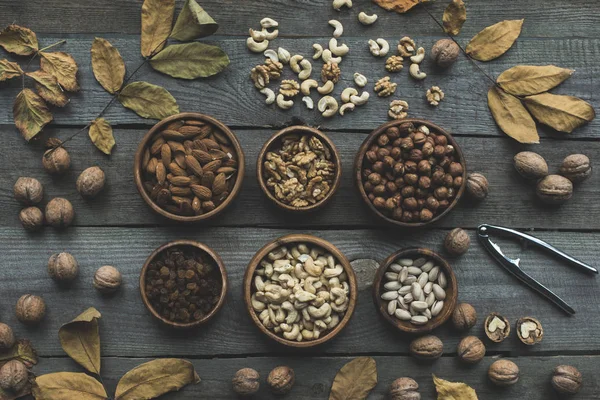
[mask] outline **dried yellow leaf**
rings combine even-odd
[[[194,0],[186,0],[186,1],[177,19],[171,34],[170,37],[180,41],[189,41],[211,35],[217,31],[218,25],[206,11]]]
[[[36,89],[41,97],[46,101],[51,104],[59,107],[63,107],[70,102],[62,88],[58,83],[57,79],[52,75],[40,70],[25,74],[32,79],[36,82]]]
[[[171,28],[174,16],[175,0],[145,0],[142,6],[141,17],[141,54],[145,57],[150,57],[162,50],[171,32]]]
[[[461,382],[452,382],[444,380],[433,375],[433,379],[438,395],[437,400],[478,400],[475,390],[466,384]]]
[[[126,70],[124,62],[118,50],[114,47],[105,39],[96,37],[92,43],[91,52],[92,69],[96,79],[107,92],[113,94],[120,90],[123,84]]]
[[[466,53],[473,58],[480,61],[490,61],[500,56],[510,49],[516,40],[520,35],[524,19],[519,20],[505,20],[488,27],[484,29],[474,36],[466,47]]]
[[[430,0],[373,0],[374,3],[385,9],[389,11],[394,11],[398,13],[405,13],[418,4],[427,2]]]
[[[463,25],[466,20],[466,8],[463,0],[452,0],[450,4],[446,8],[443,15],[443,22],[444,30],[449,34],[454,36],[459,34],[461,29]]]
[[[183,44],[170,45],[150,60],[150,65],[156,70],[176,78],[189,79],[194,79],[202,77],[208,77],[219,73],[229,65],[230,61],[228,57],[221,48],[214,46],[198,42],[192,42]]]
[[[78,363],[88,371],[95,374],[99,375],[101,366],[100,347],[100,340],[98,324],[98,320],[102,315],[93,307],[85,311],[73,320],[60,328],[58,333],[62,348],[72,359]],[[92,125],[96,124],[95,120]],[[109,130],[111,125],[108,125]],[[112,137],[112,131],[110,136]]]
[[[19,93],[16,98],[13,107],[13,115],[16,127],[18,128],[24,138],[28,141],[37,135],[43,128],[47,124],[52,121],[53,117],[43,99],[30,89],[26,88]]]
[[[38,51],[38,41],[35,33],[29,29],[17,25],[11,24],[0,32],[0,46],[4,48],[8,52],[23,56],[32,55]]]
[[[179,109],[175,99],[167,90],[159,86],[144,82],[133,82],[124,87],[119,94],[118,98],[122,105],[133,110],[142,117],[146,118],[161,119],[179,113]]]
[[[527,108],[536,119],[541,123],[549,126],[558,131],[570,133],[575,129],[591,121],[595,118],[595,112],[592,106],[585,101],[577,97],[547,93],[543,93],[527,97],[523,100]]]
[[[370,357],[357,357],[342,367],[334,379],[330,393],[329,400],[351,400],[366,399],[368,395],[377,383],[377,372],[376,363],[374,359]]]
[[[497,79],[497,83],[508,93],[518,96],[526,96],[545,92],[557,86],[568,78],[573,74],[574,70],[557,67],[553,65],[539,66],[532,66],[520,65],[509,69],[500,74]]]
[[[35,380],[37,385],[34,385],[33,390],[34,397],[38,400],[106,400],[108,396],[102,384],[98,381],[90,376],[83,373],[59,372],[38,376]]]
[[[4,59],[0,61],[0,81],[4,81],[10,79],[21,76],[23,73],[23,71],[17,63],[13,62]]]
[[[92,122],[89,129],[89,136],[94,145],[105,154],[110,155],[113,148],[115,144],[115,140],[113,135],[113,131],[111,125],[103,118],[98,118]],[[98,340],[98,358],[100,354],[99,351],[99,337]],[[97,365],[99,369],[99,357]],[[96,325],[97,328],[97,322]]]
[[[59,83],[66,91],[75,92],[80,89],[77,80],[78,67],[73,57],[69,54],[62,52],[54,52],[48,53],[44,52],[40,52],[41,59],[40,60],[40,64],[41,70],[55,76]]]
[[[522,143],[539,143],[539,135],[538,135],[535,122],[522,104],[519,99],[509,94],[494,86],[488,92],[488,105],[493,116],[498,126],[509,136]]]

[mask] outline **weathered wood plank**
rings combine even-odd
[[[249,77],[250,68],[263,61],[262,56],[250,53],[247,49],[243,38],[215,38],[213,43],[221,45],[231,58],[231,64],[226,71],[215,77],[203,80],[188,81],[173,79],[152,70],[147,65],[139,71],[134,80],[145,80],[164,86],[175,96],[182,111],[198,111],[212,115],[233,126],[248,127],[281,126],[296,116],[310,124],[343,131],[354,130],[371,130],[387,120],[387,110],[392,99],[400,98],[410,102],[410,116],[428,119],[440,124],[456,134],[471,134],[491,136],[504,136],[495,125],[487,106],[487,91],[491,82],[464,57],[449,70],[443,71],[433,68],[428,58],[422,68],[430,75],[423,81],[416,81],[409,77],[407,68],[392,77],[399,85],[396,95],[389,98],[378,98],[373,91],[374,81],[388,74],[384,70],[385,59],[374,57],[368,52],[367,36],[343,39],[352,49],[341,65],[343,78],[332,95],[338,96],[344,88],[353,85],[352,75],[356,72],[363,72],[369,79],[368,91],[372,94],[367,104],[346,115],[325,119],[316,111],[307,110],[298,97],[295,106],[290,111],[282,111],[274,105],[264,105],[264,96],[254,89]],[[579,96],[597,106],[593,95],[599,87],[592,78],[600,72],[600,39],[520,39],[506,55],[495,61],[481,66],[489,75],[496,76],[506,69],[518,64],[554,64],[578,70],[573,77],[558,88],[555,92]],[[72,102],[63,110],[55,110],[55,123],[62,125],[84,125],[94,119],[110,98],[94,79],[90,66],[89,48],[94,37],[77,35],[59,49],[72,53],[80,65],[81,92],[72,96]],[[0,124],[13,125],[12,102],[21,87],[20,80],[13,80],[2,85],[0,101]],[[140,61],[138,36],[118,36],[109,38],[127,60],[128,71],[133,71]],[[113,125],[138,123],[148,125],[154,122],[136,116],[133,112],[115,103],[105,115]],[[273,45],[287,47],[292,53],[312,55],[312,45],[315,41],[327,44],[326,39],[277,39]],[[432,85],[439,85],[447,96],[438,108],[430,107],[425,99],[425,90]],[[600,123],[597,119],[568,138],[598,138]],[[413,37],[419,44],[429,48],[440,37]],[[565,135],[541,128],[541,135],[565,138]],[[60,37],[44,37],[42,46],[57,41]],[[322,63],[315,62],[313,76],[317,76]],[[284,78],[295,78],[291,70],[286,69]],[[16,132],[15,127],[6,127],[8,131]],[[388,34],[391,44],[397,40]]]
[[[109,159],[94,148],[85,132],[67,145],[73,160],[73,169],[64,178],[53,178],[44,172],[41,166],[42,149],[40,145],[28,145],[17,135],[6,135],[4,141],[3,162],[0,168],[0,206],[4,211],[0,219],[0,226],[19,226],[18,215],[21,206],[13,199],[12,188],[18,176],[34,176],[42,181],[46,191],[46,201],[55,196],[64,196],[73,202],[76,212],[75,224],[80,226],[113,225],[153,225],[170,223],[152,212],[141,199],[133,182],[133,155],[145,130],[116,129],[115,134],[118,145]],[[522,148],[506,138],[457,137],[464,151],[470,171],[480,171],[486,174],[491,185],[489,198],[477,206],[466,201],[440,222],[439,227],[474,227],[484,222],[527,228],[600,229],[600,206],[596,200],[600,195],[600,174],[593,174],[590,179],[577,187],[574,197],[562,207],[546,207],[536,199],[533,188],[519,177],[512,167],[512,156]],[[353,179],[353,163],[356,151],[365,138],[364,134],[332,132],[330,136],[340,151],[343,165],[342,185],[331,204],[312,215],[294,216],[276,209],[260,191],[256,178],[256,158],[261,147],[274,130],[262,129],[258,130],[236,130],[246,155],[246,177],[243,189],[228,211],[209,224],[216,226],[309,226],[313,227],[350,226],[383,226],[368,211],[357,193]],[[575,152],[583,152],[593,159],[600,150],[600,143],[595,141],[546,141],[534,148],[547,158],[552,171],[556,170],[565,156]],[[107,174],[107,187],[105,192],[95,200],[85,201],[75,191],[75,181],[80,171],[94,164],[101,166]],[[51,129],[48,134],[65,138],[74,133],[75,129]]]
[[[560,399],[551,387],[550,380],[554,367],[561,364],[567,364],[575,366],[582,372],[584,385],[575,398],[583,400],[597,399],[600,392],[600,382],[596,375],[599,356],[524,357],[510,359],[519,365],[521,376],[519,382],[508,388],[501,389],[492,385],[487,378],[487,367],[496,360],[492,357],[485,357],[477,366],[465,366],[453,358],[444,357],[432,365],[416,363],[413,359],[406,357],[375,356],[378,373],[378,383],[367,399],[387,399],[390,384],[398,377],[409,376],[417,381],[422,398],[432,399],[437,396],[432,380],[432,373],[443,379],[465,382],[475,389],[480,399],[507,399],[550,400]],[[182,391],[165,395],[163,399],[231,399],[236,397],[231,386],[231,379],[238,369],[248,367],[256,369],[261,376],[260,389],[256,396],[262,399],[278,399],[268,390],[266,379],[271,369],[279,365],[287,365],[295,370],[296,382],[292,390],[285,398],[292,400],[308,400],[327,399],[334,378],[337,372],[352,357],[284,358],[258,357],[250,358],[213,359],[207,360],[191,360],[202,380],[199,384],[186,387]],[[109,393],[113,393],[120,377],[130,369],[151,359],[107,358],[102,359],[103,379]],[[39,374],[61,371],[79,371],[72,361],[62,358],[42,358],[35,371]]]
[[[378,314],[373,306],[370,288],[373,270],[362,263],[357,265],[360,287],[357,311],[344,332],[330,343],[315,349],[298,352],[278,345],[264,337],[252,323],[245,309],[241,291],[244,269],[259,247],[291,230],[226,228],[205,229],[179,228],[74,228],[62,233],[49,232],[42,238],[27,235],[20,229],[0,228],[0,252],[4,260],[0,275],[2,298],[1,320],[14,327],[18,335],[32,339],[43,356],[62,355],[57,336],[58,327],[92,305],[102,312],[101,328],[104,356],[186,356],[212,357],[220,355],[260,354],[345,354],[349,352],[406,354],[409,340],[390,327]],[[580,273],[536,250],[522,250],[509,242],[499,241],[507,255],[521,258],[522,266],[572,305],[579,313],[570,318],[522,285],[492,261],[476,241],[472,233],[472,248],[466,256],[452,261],[459,284],[459,299],[473,304],[478,309],[480,322],[492,311],[500,312],[512,321],[526,315],[538,317],[546,329],[543,343],[526,349],[514,335],[502,344],[489,346],[490,352],[514,355],[599,352],[600,338],[597,334],[600,322],[596,319],[600,280]],[[189,238],[205,242],[221,255],[227,268],[231,287],[224,307],[213,323],[199,330],[189,332],[165,330],[143,307],[138,290],[139,271],[148,255],[162,243],[177,238]],[[393,233],[364,230],[339,230],[321,231],[307,228],[306,232],[332,241],[350,259],[373,259],[380,261],[400,248],[418,245],[440,251],[445,231]],[[538,232],[539,237],[593,265],[599,264],[593,250],[600,239],[600,233]],[[12,309],[18,298],[26,292],[43,295],[48,305],[48,316],[39,328],[26,329],[16,321]],[[69,251],[79,260],[80,276],[71,288],[59,288],[46,273],[47,257],[58,251]],[[106,264],[118,266],[124,276],[124,287],[113,297],[101,297],[91,286],[92,276],[98,267]],[[447,353],[453,354],[461,336],[446,327],[436,332],[445,342]],[[471,333],[483,337],[482,324],[478,324]]]

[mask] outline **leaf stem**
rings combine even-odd
[[[68,41],[63,39],[57,42],[39,50],[38,49],[38,53],[42,52],[56,46],[66,43]]]
[[[24,69],[24,72],[27,72],[31,64],[36,57],[43,51],[44,51],[61,44],[66,43],[66,40],[61,40],[57,42],[39,50],[35,53],[33,55],[26,65]],[[25,88],[25,73],[22,76],[22,90],[26,89]]]

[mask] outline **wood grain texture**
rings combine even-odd
[[[100,324],[103,355],[120,357],[163,356],[214,357],[221,355],[313,355],[390,353],[400,355],[407,354],[409,340],[381,318],[372,301],[370,269],[357,271],[359,292],[356,310],[348,325],[334,340],[317,348],[297,350],[286,348],[266,338],[252,323],[246,311],[242,295],[243,274],[248,262],[261,246],[290,230],[245,228],[216,228],[208,230],[180,227],[162,228],[73,228],[61,233],[47,232],[43,238],[28,235],[20,229],[0,227],[0,252],[3,256],[3,267],[0,271],[2,289],[1,320],[15,328],[17,336],[31,338],[42,355],[55,356],[62,354],[56,334],[60,326],[92,305],[103,314]],[[596,318],[600,280],[578,272],[534,249],[524,250],[502,239],[499,243],[508,256],[521,257],[522,267],[562,297],[578,311],[571,318],[522,285],[495,263],[479,245],[471,232],[472,247],[467,255],[450,261],[458,280],[458,299],[475,305],[481,322],[470,332],[483,338],[482,321],[492,311],[500,312],[512,322],[523,316],[537,317],[544,326],[545,336],[541,344],[526,349],[514,335],[503,343],[489,346],[490,354],[530,355],[575,354],[595,353],[600,346],[599,322]],[[223,308],[209,324],[197,330],[183,332],[166,329],[147,312],[142,303],[138,287],[140,268],[152,251],[165,242],[181,238],[193,239],[207,244],[221,256],[228,273],[230,289]],[[304,233],[313,234],[331,242],[349,259],[374,259],[379,262],[399,248],[418,246],[440,251],[446,231],[434,230],[419,233],[364,230],[336,230],[320,231],[307,229]],[[600,233],[537,232],[537,236],[592,265],[598,265],[593,250],[600,239]],[[23,293],[43,295],[49,311],[41,327],[28,329],[16,321],[12,307]],[[53,252],[71,252],[80,263],[80,275],[71,288],[57,287],[46,271],[47,260]],[[124,285],[113,297],[103,297],[92,288],[92,276],[100,265],[114,265],[123,273]],[[452,354],[461,336],[446,326],[435,332],[444,340],[447,354]]]

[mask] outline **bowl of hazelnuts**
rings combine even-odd
[[[421,227],[435,222],[451,211],[456,205],[464,193],[466,185],[466,163],[460,148],[452,136],[442,128],[428,121],[417,119],[405,119],[387,123],[374,130],[362,144],[355,161],[355,181],[362,198],[373,213],[386,222],[403,227]]]

